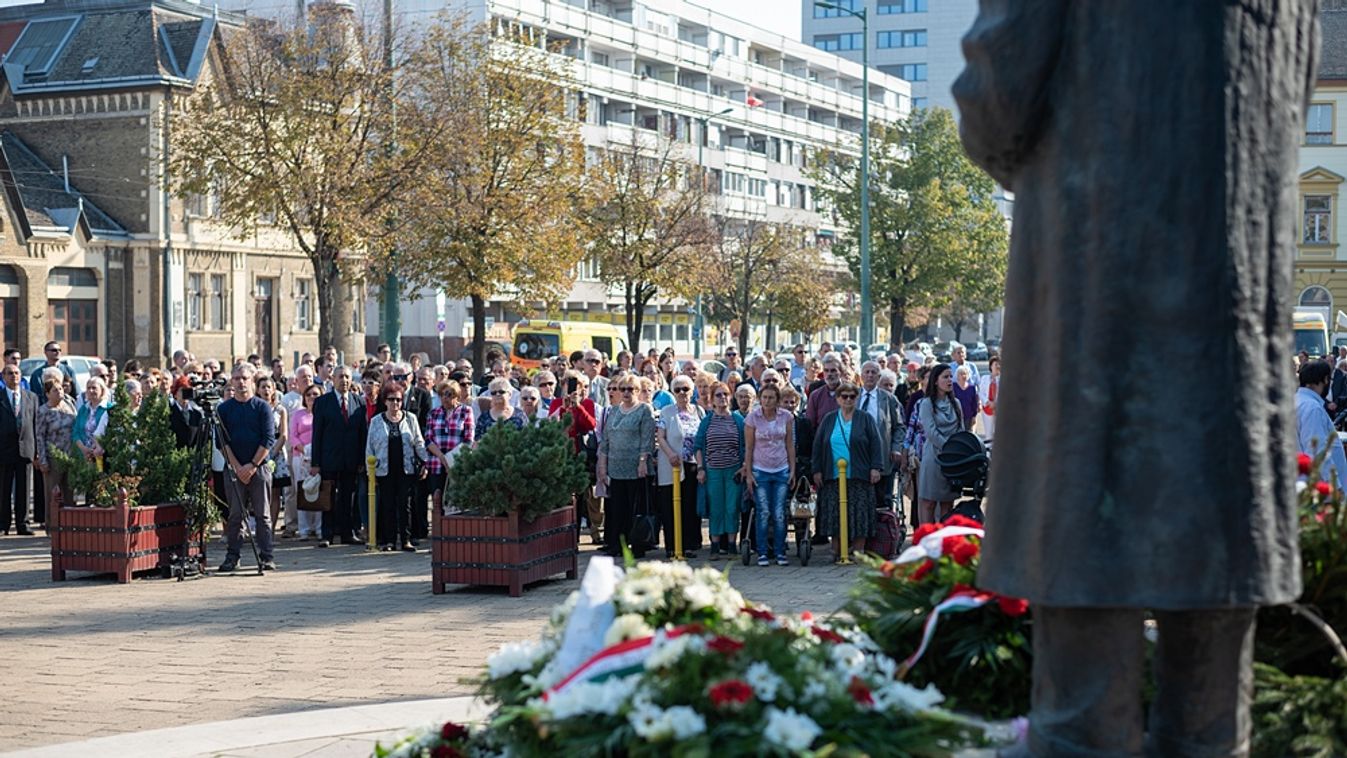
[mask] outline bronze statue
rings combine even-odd
[[[1219,756],[1248,754],[1254,612],[1257,606],[1294,601],[1301,589],[1294,503],[1296,429],[1290,376],[1292,276],[1298,209],[1296,165],[1317,50],[1316,0],[981,0],[979,17],[962,42],[968,66],[953,87],[968,154],[1016,195],[1007,290],[1003,375],[981,581],[989,590],[1030,599],[1034,609],[1034,683],[1028,750],[1038,756]],[[1154,611],[1160,629],[1154,664],[1158,688],[1146,735],[1142,729],[1143,611]]]

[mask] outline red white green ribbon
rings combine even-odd
[[[922,638],[919,647],[913,654],[903,661],[902,667],[903,671],[907,671],[919,661],[926,651],[935,632],[939,617],[943,613],[960,612],[980,607],[995,599],[995,594],[978,591],[962,591],[951,595],[933,608],[924,625]]]
[[[646,660],[653,651],[657,640],[675,638],[697,630],[690,627],[680,627],[664,632],[660,632],[653,636],[623,641],[600,651],[543,694],[544,701],[580,682],[601,682],[611,678],[628,676],[642,671]]]

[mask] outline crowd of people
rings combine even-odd
[[[618,554],[638,515],[657,514],[666,553],[673,551],[675,523],[681,523],[684,553],[735,554],[740,540],[751,539],[759,565],[789,565],[786,546],[791,499],[817,500],[817,533],[839,552],[840,480],[845,475],[850,548],[861,551],[875,534],[877,510],[910,508],[913,525],[947,515],[957,497],[933,461],[952,433],[973,428],[992,436],[1000,364],[995,356],[981,373],[956,345],[951,363],[907,361],[901,353],[863,362],[826,342],[815,353],[798,344],[788,354],[763,351],[744,362],[731,346],[719,364],[677,359],[672,349],[609,357],[593,349],[552,357],[530,373],[510,365],[505,355],[491,354],[479,376],[467,360],[434,366],[424,353],[395,361],[387,344],[355,365],[341,361],[335,348],[303,356],[295,368],[254,355],[227,368],[179,350],[168,369],[104,361],[79,389],[56,341],[45,347],[47,365],[23,378],[17,351],[6,351],[0,407],[0,530],[31,534],[25,484],[31,462],[35,489],[72,505],[77,500],[54,465],[53,450],[100,458],[113,391],[120,381],[135,408],[153,391],[169,396],[171,430],[179,447],[198,447],[208,412],[194,398],[200,388],[220,383],[219,433],[211,448],[215,491],[228,506],[223,572],[237,568],[245,518],[252,523],[263,568],[274,569],[274,537],[332,545],[365,543],[368,518],[366,456],[374,456],[377,485],[374,532],[382,550],[415,552],[428,534],[428,508],[448,507],[445,485],[455,452],[500,424],[537,425],[562,421],[591,472],[591,486],[576,495],[582,530],[607,553]],[[36,495],[30,523],[43,523],[47,497]],[[675,521],[673,488],[680,488],[681,513]],[[320,498],[327,510],[305,507]]]

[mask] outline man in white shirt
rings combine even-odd
[[[281,399],[281,404],[286,408],[288,413],[292,414],[303,405],[304,394],[313,383],[313,369],[304,363],[295,369],[294,379],[295,390],[284,394]]]
[[[975,365],[966,359],[966,348],[961,344],[957,343],[953,343],[951,347],[951,356],[952,370],[957,374],[958,367],[967,366],[970,374],[969,378],[970,384],[977,386],[981,383],[979,373]]]
[[[1347,456],[1324,406],[1324,396],[1329,386],[1332,369],[1326,361],[1311,361],[1300,368],[1298,373],[1299,385],[1295,398],[1299,451],[1313,458],[1317,456],[1327,447],[1328,452],[1322,463],[1320,478],[1347,492]]]

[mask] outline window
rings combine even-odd
[[[1318,285],[1312,285],[1304,290],[1299,299],[1299,305],[1303,307],[1312,307],[1331,308],[1332,304],[1332,299],[1331,294],[1325,287]]]
[[[767,181],[760,179],[750,179],[748,181],[748,193],[750,196],[762,198],[766,196],[767,188]]]
[[[295,325],[298,330],[312,330],[312,302],[313,280],[301,278],[296,280],[296,308]]]
[[[826,51],[845,51],[862,49],[863,40],[860,32],[853,33],[816,35],[814,39],[814,47]]]
[[[17,336],[18,312],[18,298],[0,298],[0,331],[5,345],[16,345],[18,341]]]
[[[204,303],[203,280],[203,275],[199,273],[192,273],[187,276],[186,304],[187,308],[187,328],[193,330],[200,330],[202,326],[202,315]]]
[[[859,11],[857,0],[830,0],[833,5],[839,6],[839,8],[825,8],[814,5],[813,18],[834,18],[849,15],[843,9],[851,11]],[[926,0],[922,0],[923,4]]]
[[[881,15],[927,12],[927,0],[881,0],[877,7],[877,13]]]
[[[49,286],[88,287],[97,287],[97,279],[91,270],[82,268],[56,267],[49,272],[47,282]]]
[[[1308,195],[1303,198],[1304,206],[1304,225],[1302,242],[1312,244],[1327,244],[1332,242],[1331,227],[1332,197],[1327,195]]]
[[[229,325],[229,295],[225,274],[210,274],[209,310],[209,328],[216,330],[226,330]]]
[[[912,64],[903,64],[898,67],[898,77],[910,82],[921,82],[927,80],[927,63],[914,63]]]
[[[1334,107],[1332,103],[1316,103],[1310,105],[1307,114],[1305,143],[1316,145],[1333,144],[1333,125]]]
[[[884,31],[879,32],[877,46],[881,48],[896,48],[925,47],[927,43],[927,30]]]
[[[912,97],[912,106],[913,110],[928,108],[928,98],[924,97]]]
[[[79,21],[79,17],[63,17],[29,22],[6,56],[5,63],[19,65],[28,76],[45,76],[50,70],[55,59],[70,37]]]
[[[745,191],[745,174],[734,172],[725,172],[722,176],[722,191],[726,194],[743,194]]]
[[[97,300],[89,299],[48,300],[48,338],[64,343],[69,354],[98,355],[97,334]]]

